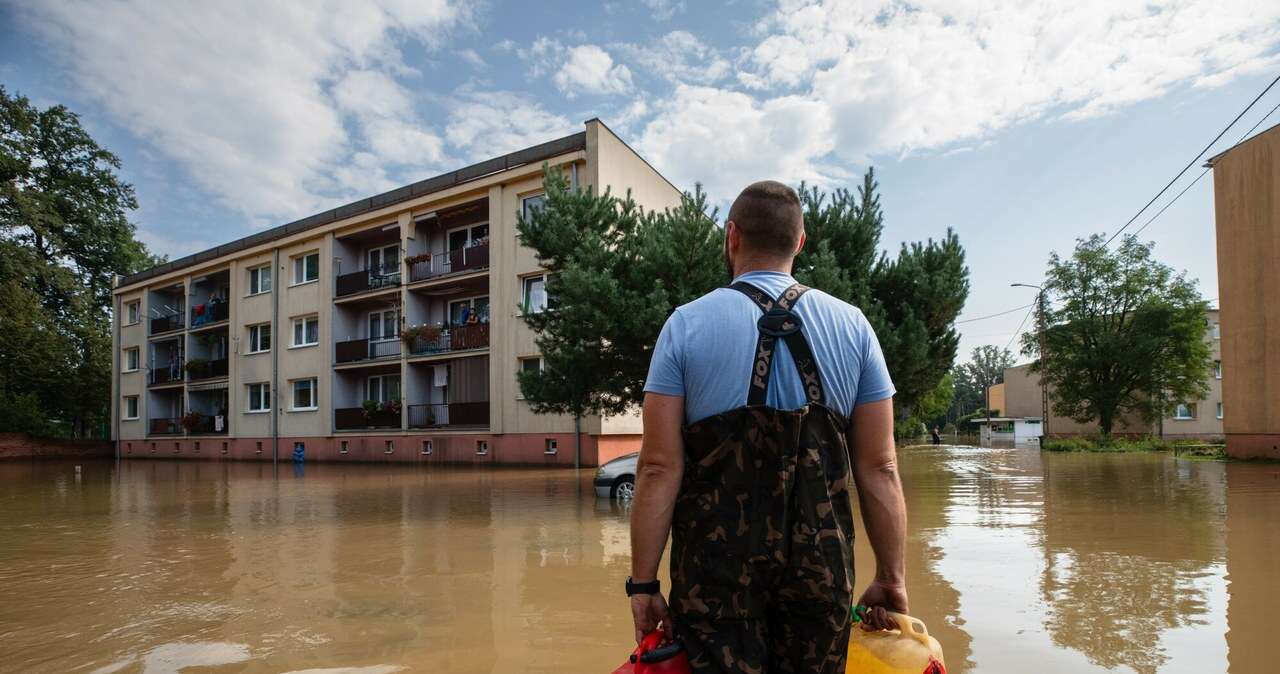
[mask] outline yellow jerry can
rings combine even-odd
[[[846,674],[946,674],[943,653],[939,642],[929,635],[923,622],[912,617],[891,612],[887,615],[899,625],[897,630],[867,631],[863,629],[858,620],[859,611],[855,610],[855,622],[851,629]]]

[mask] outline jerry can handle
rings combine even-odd
[[[896,623],[901,633],[912,637],[927,647],[931,646],[926,626],[922,621],[907,615],[887,610],[888,617]],[[855,623],[864,621],[868,607],[859,603],[852,610],[852,618]]]

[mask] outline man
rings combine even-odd
[[[892,385],[876,337],[861,311],[820,291],[803,288],[790,276],[793,260],[804,244],[802,209],[795,191],[775,181],[751,184],[733,203],[726,224],[726,261],[735,282],[676,309],[664,326],[652,357],[643,410],[644,432],[631,518],[632,576],[627,582],[637,639],[660,625],[684,642],[694,672],[812,672],[843,674],[851,621],[853,516],[848,486],[850,472],[856,483],[863,518],[876,560],[876,576],[859,601],[869,607],[868,628],[890,628],[885,609],[906,612],[904,549],[906,518],[893,441]],[[661,593],[657,570],[669,535],[672,542],[670,608]]]

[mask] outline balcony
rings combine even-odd
[[[225,417],[218,415],[207,415],[196,413],[192,413],[183,420],[189,434],[212,435],[225,435],[227,432],[227,426]]]
[[[223,301],[212,301],[207,303],[202,303],[192,306],[190,324],[192,329],[228,320],[229,316],[229,302]]]
[[[184,376],[184,368],[182,362],[174,360],[169,363],[156,366],[150,370],[149,379],[149,384],[154,386],[159,385],[175,383],[182,383]]]
[[[150,319],[150,334],[154,335],[180,329],[184,327],[183,314],[179,312],[175,312]]]
[[[224,358],[211,360],[201,359],[191,359],[186,362],[185,367],[188,381],[194,381],[228,376],[228,360]]]
[[[427,355],[464,350],[488,348],[490,341],[490,324],[486,322],[451,327],[436,331],[427,326],[426,331],[415,336],[410,349],[411,355]]]
[[[484,269],[489,267],[489,242],[479,244],[451,251],[431,254],[424,260],[420,255],[410,264],[410,281],[420,281],[450,274]]]
[[[489,401],[484,401],[412,405],[408,406],[409,416],[408,424],[410,428],[437,428],[459,426],[468,426],[487,427],[489,423]]]
[[[398,358],[401,352],[401,343],[399,339],[382,340],[372,341],[366,338],[335,343],[335,362],[340,363],[346,363],[393,358]]]
[[[376,428],[392,428],[399,429],[401,425],[401,410],[397,408],[388,410],[380,409],[370,411],[362,407],[353,408],[335,408],[334,413],[334,424],[336,430],[358,430]]]
[[[364,270],[338,275],[336,281],[335,295],[339,297],[385,288],[399,286],[401,282],[401,274],[398,266],[385,266],[379,269]]]
[[[149,420],[149,433],[152,435],[178,435],[182,433],[181,418],[154,418]]]

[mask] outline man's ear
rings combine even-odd
[[[793,255],[798,255],[804,248],[807,238],[805,232],[802,230],[797,247]]]
[[[740,232],[736,224],[731,220],[727,220],[725,224],[725,233],[727,245],[730,249],[736,248],[740,243]]]

